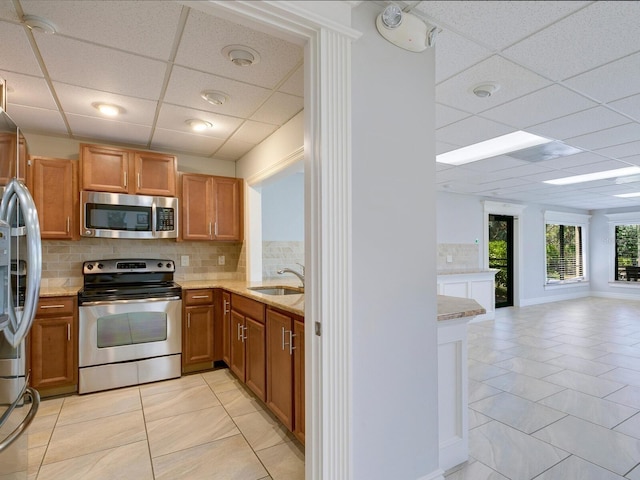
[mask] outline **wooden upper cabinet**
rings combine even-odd
[[[134,185],[135,191],[132,193],[156,196],[176,196],[176,181],[177,161],[176,156],[151,152],[135,152],[134,169]]]
[[[15,177],[26,180],[26,160],[27,154],[26,149],[26,145],[22,137],[19,148],[16,147],[17,137],[17,133],[2,133],[0,136],[0,186],[6,185],[10,179]]]
[[[221,240],[237,241],[242,240],[242,204],[241,179],[221,177],[213,177],[214,201],[215,208],[214,229],[214,239]]]
[[[177,160],[175,156],[161,153],[135,151],[114,147],[98,145],[81,144],[80,151],[80,184],[82,190],[117,193],[150,195],[155,196],[176,196],[176,190]]]
[[[82,190],[118,193],[129,193],[129,172],[130,152],[127,150],[111,147],[96,145],[81,144],[80,149],[80,185]]]
[[[182,240],[203,240],[242,241],[243,235],[242,180],[235,178],[211,176],[199,174],[182,174]]]
[[[78,213],[77,161],[44,157],[30,157],[29,166],[30,170],[28,176],[30,189],[37,209],[41,235],[45,239],[79,239]]]

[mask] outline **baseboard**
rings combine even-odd
[[[636,301],[640,300],[640,296],[637,294],[626,294],[618,293],[604,292],[592,291],[590,295],[594,297],[605,298],[617,299],[630,300],[636,300]]]
[[[591,292],[580,292],[571,294],[550,296],[533,298],[529,299],[520,299],[520,307],[530,306],[539,304],[550,303],[567,300],[572,300],[582,298],[586,298],[591,296]]]
[[[422,476],[415,480],[444,480],[444,471],[440,469],[438,469],[433,472],[424,476]]]

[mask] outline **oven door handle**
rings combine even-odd
[[[106,305],[117,304],[127,304],[144,303],[153,302],[170,301],[181,300],[181,296],[172,296],[174,297],[154,298],[133,299],[121,300],[112,300],[96,301],[82,302],[78,305],[81,307],[90,306]]]

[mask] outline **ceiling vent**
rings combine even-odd
[[[511,152],[505,155],[528,162],[533,163],[539,162],[572,155],[582,152],[583,150],[567,145],[560,141],[553,141],[546,143]]]

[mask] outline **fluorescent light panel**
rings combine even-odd
[[[592,181],[639,174],[640,172],[640,167],[636,166],[635,166],[612,170],[597,172],[586,174],[567,177],[544,181],[543,183],[555,185],[564,185],[587,182]]]
[[[613,195],[616,197],[623,198],[629,198],[640,197],[640,192],[636,192],[634,193],[629,193]]]
[[[553,141],[552,140],[522,131],[517,131],[512,133],[481,142],[458,149],[447,152],[436,156],[436,161],[442,163],[453,165],[460,165],[505,154],[516,151]]]

